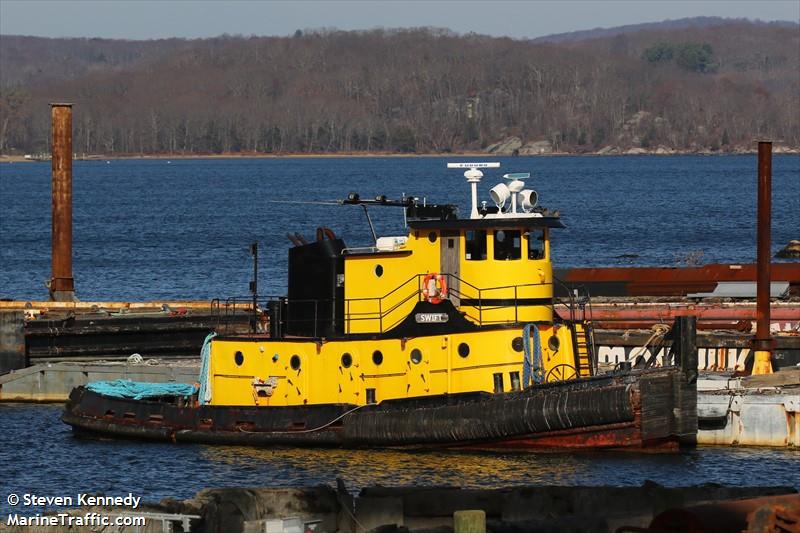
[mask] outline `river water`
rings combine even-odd
[[[0,403],[0,431],[4,444],[0,448],[0,497],[0,517],[10,511],[5,495],[30,493],[46,496],[74,495],[83,492],[123,495],[130,492],[152,503],[166,497],[189,498],[205,487],[279,487],[333,484],[339,476],[352,491],[368,485],[401,486],[417,485],[486,488],[526,485],[586,485],[639,486],[647,479],[669,487],[709,483],[737,486],[788,486],[800,488],[800,451],[788,449],[705,447],[676,454],[649,454],[624,452],[528,453],[413,452],[360,450],[223,447],[77,439],[59,419],[61,407]]]
[[[76,162],[74,166],[74,274],[77,296],[83,300],[206,299],[246,294],[252,269],[247,244],[258,241],[261,247],[262,267],[259,282],[265,293],[278,294],[285,290],[287,232],[301,232],[311,239],[317,226],[329,226],[352,246],[370,244],[370,231],[358,208],[300,203],[336,200],[355,190],[363,196],[408,194],[467,207],[469,191],[460,172],[445,169],[445,162],[464,158],[391,158],[340,158]],[[119,495],[131,492],[151,502],[167,496],[188,498],[204,487],[247,486],[284,486],[332,483],[339,476],[353,489],[372,484],[492,487],[529,484],[639,485],[648,479],[669,486],[714,483],[733,485],[800,485],[800,450],[704,447],[678,454],[594,453],[558,454],[422,452],[268,449],[78,440],[59,419],[61,406],[0,404],[0,514],[9,512],[6,494],[74,495],[80,491]],[[689,258],[702,262],[752,262],[755,256],[756,156],[651,156],[643,157],[500,158],[503,172],[532,172],[530,186],[538,191],[543,205],[560,210],[567,229],[556,232],[553,245],[555,266],[677,265]],[[50,164],[0,164],[0,298],[46,299],[43,282],[50,276]],[[800,156],[776,156],[773,163],[773,250],[800,236]],[[385,208],[371,210],[379,235],[403,234],[402,212]],[[481,198],[501,178],[489,170],[480,187]]]
[[[260,242],[262,268],[259,283],[265,294],[282,294],[286,284],[287,233],[299,232],[312,239],[318,226],[329,226],[351,246],[370,244],[371,236],[362,211],[358,207],[289,203],[337,200],[353,190],[368,198],[382,193],[394,199],[404,194],[461,205],[463,216],[468,216],[469,190],[461,172],[444,168],[446,162],[464,158],[388,157],[380,158],[287,158],[228,160],[142,160],[74,162],[74,275],[77,296],[85,301],[110,300],[208,299],[246,294],[251,271],[248,243]],[[502,169],[488,172],[479,187],[481,199],[489,200],[488,190],[501,180],[501,172],[531,172],[530,186],[539,192],[541,205],[559,209],[567,228],[554,232],[553,254],[555,266],[676,265],[690,257],[703,263],[755,261],[756,156],[726,156],[532,157],[500,158]],[[50,277],[50,167],[49,163],[0,164],[0,298],[45,299],[44,281]],[[773,250],[800,236],[800,156],[774,156],[773,167]],[[377,208],[371,210],[379,235],[403,235],[402,210]]]

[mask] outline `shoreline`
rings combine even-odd
[[[417,153],[374,152],[303,153],[299,152],[274,153],[252,152],[244,152],[213,154],[116,154],[112,155],[102,154],[92,154],[81,157],[75,157],[74,161],[147,160],[195,160],[236,159],[273,159],[328,158],[421,158],[464,157],[617,157],[644,156],[684,156],[688,155],[707,156],[756,155],[758,150],[753,150],[715,151],[673,151],[668,153],[640,152],[633,153],[625,152],[606,153],[592,152],[554,152],[528,155],[504,153],[469,152]],[[0,163],[43,163],[51,159],[35,159],[19,155],[0,155]],[[800,155],[800,148],[779,147],[773,151],[773,155]]]

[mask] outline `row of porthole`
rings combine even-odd
[[[415,348],[410,353],[409,359],[415,364],[419,364],[422,360],[422,352]],[[468,344],[461,342],[457,349],[459,356],[466,358],[470,353],[470,348]],[[341,357],[341,366],[348,369],[352,364],[353,360],[351,354],[345,352]],[[551,351],[558,351],[560,344],[559,339],[555,336],[548,338],[548,346]],[[375,350],[372,355],[373,364],[380,366],[383,361],[383,353],[379,350]],[[295,354],[290,359],[290,367],[294,370],[298,370],[301,365],[301,360],[299,356]],[[523,346],[522,337],[517,337],[512,340],[512,348],[519,352],[523,351]],[[241,351],[237,351],[234,356],[234,360],[237,366],[241,366],[244,361],[244,356]]]
[[[423,359],[421,350],[416,348],[411,350],[409,358],[415,364],[419,364]],[[470,349],[468,343],[460,343],[458,347],[458,353],[462,358],[466,358],[470,354]],[[341,357],[341,367],[348,368],[353,364],[353,359],[350,353],[344,353]],[[383,353],[379,350],[375,350],[372,355],[372,360],[375,365],[381,365],[383,361]],[[297,355],[293,355],[290,359],[290,365],[293,370],[298,370],[301,365],[301,358]],[[241,366],[244,361],[244,356],[241,351],[237,351],[234,356],[234,360],[237,366]]]
[[[415,348],[410,351],[409,357],[410,361],[415,364],[421,363],[423,359],[423,355],[420,349]],[[469,345],[465,343],[459,343],[458,352],[460,356],[465,358],[469,355],[470,351]],[[372,355],[372,360],[375,365],[381,365],[383,361],[383,353],[379,350],[375,350]],[[352,357],[348,352],[342,355],[341,361],[342,367],[349,368],[352,363]]]
[[[559,338],[554,335],[548,339],[548,348],[553,352],[557,352],[560,347],[560,342]],[[517,352],[522,352],[524,349],[524,343],[522,337],[515,337],[512,341],[511,345],[513,350]]]
[[[301,367],[301,360],[299,356],[295,354],[291,356],[290,361],[290,365],[292,369],[297,370]],[[234,361],[237,366],[241,366],[244,362],[244,354],[240,351],[236,351],[234,355]],[[277,355],[272,359],[277,361]]]

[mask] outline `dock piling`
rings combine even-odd
[[[486,533],[486,515],[484,510],[461,510],[456,512],[453,514],[454,526],[454,533]]]
[[[773,347],[773,343],[770,332],[770,289],[771,267],[771,186],[772,147],[771,141],[758,141],[758,184],[757,245],[757,314],[756,335],[753,341],[754,359],[752,375],[772,374],[771,354]]]
[[[52,158],[52,276],[47,284],[51,301],[75,301],[74,284],[72,269],[72,104],[66,103],[51,103]]]

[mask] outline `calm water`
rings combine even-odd
[[[293,159],[75,162],[74,169],[74,274],[78,296],[84,300],[204,299],[245,294],[251,266],[247,245],[258,240],[262,251],[261,285],[268,294],[284,292],[288,232],[300,232],[311,238],[317,226],[330,226],[352,246],[369,244],[370,234],[360,208],[291,204],[287,200],[331,201],[357,190],[362,196],[411,194],[439,202],[467,204],[469,191],[460,172],[446,170],[444,158],[313,159]],[[342,477],[352,489],[367,485],[443,484],[476,487],[540,484],[638,485],[647,479],[672,486],[711,482],[734,485],[799,485],[800,452],[791,450],[707,448],[675,455],[604,454],[473,454],[324,450],[258,449],[77,440],[59,420],[60,406],[0,405],[0,515],[9,510],[5,497],[10,491],[55,496],[95,490],[111,495],[131,492],[153,502],[167,496],[188,497],[204,487],[319,484]],[[560,209],[567,228],[556,233],[554,253],[556,266],[673,265],[690,254],[699,255],[702,262],[751,262],[755,255],[756,156],[692,157],[606,157],[504,158],[502,172],[531,171],[543,205]],[[50,164],[5,164],[0,169],[0,298],[45,299],[44,282],[50,275]],[[800,237],[800,156],[774,157],[773,249]],[[402,212],[392,209],[372,210],[379,234],[402,234]],[[488,173],[479,190],[484,198],[500,176]]]
[[[451,485],[480,488],[489,488],[518,485],[640,485],[647,479],[668,486],[681,486],[711,482],[729,485],[776,485],[800,487],[800,451],[783,449],[705,448],[674,455],[615,453],[588,453],[566,454],[419,452],[328,450],[267,449],[81,440],[73,437],[70,429],[59,421],[61,407],[12,404],[0,404],[0,432],[5,443],[0,448],[0,517],[9,510],[5,496],[11,492],[56,496],[88,491],[116,495],[132,492],[150,502],[169,497],[188,498],[204,487],[287,486],[331,484],[340,476],[352,490],[368,485]]]
[[[368,244],[371,238],[361,208],[281,203],[290,200],[336,200],[355,190],[367,197],[382,194],[399,198],[402,193],[462,205],[462,215],[468,212],[469,191],[461,172],[445,169],[446,158],[313,158],[285,159],[76,162],[74,166],[74,275],[78,297],[84,300],[204,299],[246,294],[251,271],[248,244],[258,240],[262,251],[261,287],[269,294],[283,293],[286,281],[287,232],[301,232],[311,239],[317,226],[329,226],[351,246]],[[531,186],[539,191],[542,205],[560,209],[567,229],[555,232],[554,259],[557,266],[646,265],[671,265],[693,253],[703,262],[747,262],[755,260],[756,156],[647,156],[643,157],[586,157],[502,158],[502,172],[532,171]],[[43,283],[50,277],[50,164],[0,164],[0,298],[41,299],[47,295]],[[800,238],[800,156],[775,156],[773,163],[773,247],[776,251],[791,239]],[[402,212],[395,208],[375,208],[372,212],[379,234],[403,235]],[[501,179],[497,170],[480,184],[480,197],[488,200],[488,190]]]

